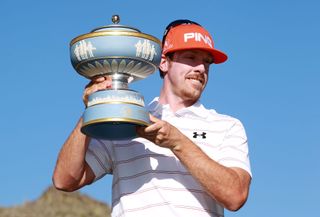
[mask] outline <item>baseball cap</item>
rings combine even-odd
[[[168,53],[176,51],[194,49],[199,49],[207,51],[212,55],[213,59],[213,63],[217,64],[225,62],[228,58],[226,54],[221,51],[214,48],[214,42],[211,36],[207,30],[197,23],[189,20],[177,20],[170,23],[165,30],[162,43],[163,43],[163,49],[162,53],[165,55]]]

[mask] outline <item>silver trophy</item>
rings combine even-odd
[[[139,125],[146,126],[150,123],[148,111],[145,108],[144,99],[141,94],[128,88],[129,83],[145,78],[157,70],[161,59],[161,44],[160,40],[150,35],[141,32],[137,29],[119,24],[120,19],[118,15],[113,15],[112,20],[113,24],[97,28],[86,34],[78,36],[71,41],[70,46],[71,61],[74,68],[79,74],[89,79],[99,76],[111,75],[112,81],[112,88],[94,93],[89,96],[87,107],[83,115],[83,124],[81,131],[88,136],[101,139],[128,139],[136,136],[135,126]]]

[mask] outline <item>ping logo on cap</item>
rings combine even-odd
[[[188,41],[188,40],[192,39],[196,41],[196,42],[200,42],[202,41],[206,44],[210,46],[212,49],[213,47],[212,42],[209,36],[201,34],[202,33],[196,32],[191,32],[189,33],[185,33],[184,36],[184,42],[187,43]]]

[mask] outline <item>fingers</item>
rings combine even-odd
[[[146,131],[146,128],[148,127],[142,126],[137,126],[136,129],[137,135],[150,141],[156,144],[156,139],[158,135],[158,132],[156,131]]]
[[[101,87],[105,86],[109,86],[110,85],[111,87],[112,81],[112,77],[110,76],[100,76],[98,77],[94,77],[86,87],[86,88],[90,87],[94,85],[100,85]]]
[[[161,128],[158,123],[157,125],[156,123],[162,120],[158,119],[149,113],[149,118],[151,123],[147,126],[139,126],[137,127],[137,131],[138,135],[144,135],[149,134],[156,131]]]
[[[154,121],[154,119],[150,121],[154,122],[150,125],[144,128],[144,132],[147,134],[148,134],[159,131],[163,126],[163,121],[161,122],[162,121],[158,122],[160,121]]]
[[[137,126],[136,128],[136,132],[139,136],[144,137],[145,137],[145,128],[147,127],[143,126]]]
[[[151,115],[150,114],[150,119],[152,123],[151,125],[147,126],[141,126],[137,127],[136,131],[139,136],[144,138],[148,140],[161,147],[169,148],[170,149],[174,148],[177,144],[181,143],[185,137],[184,136],[178,129],[166,121],[162,120],[159,119]]]
[[[105,81],[106,80],[110,80],[111,82],[112,78],[111,80],[111,76],[97,76],[99,77],[94,77],[92,80],[96,83]]]
[[[165,122],[164,122],[161,120],[157,118],[149,113],[150,125],[147,126],[145,131],[148,132],[159,130]]]
[[[83,95],[83,101],[86,106],[87,106],[88,100],[88,96],[91,94],[100,90],[110,89],[112,86],[112,80],[111,76],[102,76],[93,78],[92,79],[88,85],[86,85]]]
[[[160,121],[160,119],[159,119],[154,116],[150,114],[149,115],[150,121],[154,123]]]
[[[149,114],[150,120],[151,121],[150,125],[146,126],[138,126],[137,128],[137,132],[140,136],[144,137],[148,135],[153,135],[157,134],[160,129],[162,128],[165,123],[164,121],[160,120],[153,116],[154,115]]]

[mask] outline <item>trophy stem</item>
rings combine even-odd
[[[112,89],[128,89],[128,83],[129,75],[123,74],[122,73],[120,74],[116,73],[112,75]]]

